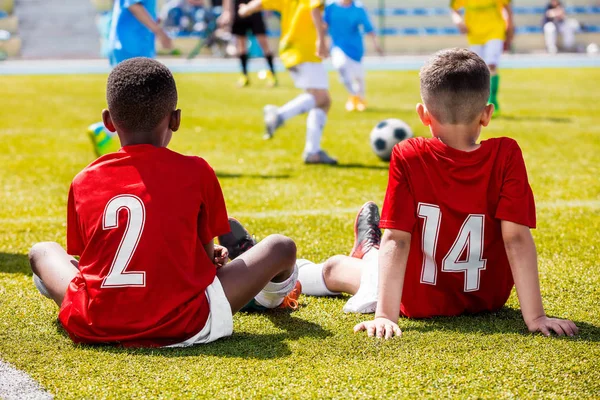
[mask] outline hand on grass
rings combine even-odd
[[[579,332],[579,328],[572,322],[573,321],[554,318],[550,318],[546,316],[541,316],[531,322],[527,325],[530,332],[540,332],[546,336],[551,336],[551,332],[555,332],[559,336],[567,335],[568,336],[574,336]]]
[[[214,258],[213,262],[218,270],[219,268],[223,267],[226,263],[229,255],[227,248],[224,247],[216,244],[214,246]]]
[[[363,331],[367,331],[368,336],[371,337],[390,339],[394,336],[401,336],[401,331],[398,325],[394,322],[386,318],[379,317],[371,321],[368,321],[357,324],[354,328],[354,332],[357,333]]]

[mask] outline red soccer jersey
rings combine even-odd
[[[124,146],[119,152],[101,157],[76,176],[69,192],[67,230],[67,250],[69,254],[80,255],[79,273],[70,284],[58,317],[74,342],[117,342],[129,346],[162,346],[182,342],[201,331],[208,317],[210,308],[204,291],[215,279],[216,269],[202,245],[211,242],[215,237],[229,232],[228,218],[220,185],[212,168],[201,158],[184,156],[170,150],[149,145]]]
[[[420,318],[442,315],[447,316],[496,310],[505,305],[514,284],[501,233],[501,219],[535,228],[536,221],[534,200],[521,151],[517,143],[508,137],[482,141],[479,148],[471,152],[465,152],[451,148],[434,138],[414,138],[401,143],[394,148],[390,166],[389,181],[381,218],[380,227],[410,232],[412,237],[401,304],[401,313],[407,317]]]

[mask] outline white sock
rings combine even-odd
[[[34,284],[40,293],[40,294],[44,296],[44,297],[51,298],[50,294],[49,294],[48,290],[42,280],[35,274],[33,274],[33,280]]]
[[[313,154],[319,152],[321,148],[320,145],[324,127],[327,120],[327,115],[325,111],[319,108],[314,108],[309,111],[307,119],[307,124],[306,143],[304,153],[307,154]]]
[[[365,97],[365,83],[364,79],[360,78],[358,78],[354,83],[353,88],[354,86],[355,93],[362,99],[366,98]]]
[[[357,95],[357,92],[355,90],[352,77],[347,68],[342,67],[338,69],[339,76],[340,74],[340,79],[343,84],[347,90],[351,95]]]
[[[367,262],[361,273],[361,279],[359,289],[355,295],[351,297],[343,308],[344,312],[353,313],[374,313],[376,309],[378,296],[378,277],[379,273],[378,262],[378,249],[372,249],[362,258]]]
[[[328,289],[323,278],[323,264],[316,264],[304,259],[298,259],[297,263],[299,270],[298,280],[302,283],[302,293],[311,296],[334,296],[340,293],[333,292]]]
[[[284,122],[293,117],[297,115],[302,114],[308,112],[315,107],[316,102],[314,96],[308,93],[302,93],[278,109],[278,115],[281,119]]]
[[[373,247],[364,255],[362,259],[368,263],[368,268],[377,268],[378,266],[378,257],[379,249]]]
[[[298,279],[298,266],[295,264],[293,274],[283,282],[269,282],[262,291],[257,294],[254,299],[259,304],[266,308],[275,308],[282,304],[284,299],[294,288]]]

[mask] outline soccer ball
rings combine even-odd
[[[378,123],[373,129],[370,134],[370,141],[372,150],[378,157],[384,161],[390,161],[393,148],[396,144],[402,141],[413,137],[413,132],[409,125],[403,121],[398,119],[387,119]]]

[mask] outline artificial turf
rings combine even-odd
[[[101,75],[0,77],[2,100],[0,112],[0,357],[28,373],[58,398],[242,398],[451,397],[470,398],[587,398],[600,397],[600,122],[600,69],[546,70],[504,70],[500,94],[504,114],[484,130],[484,137],[505,135],[517,139],[523,150],[538,207],[538,229],[533,232],[538,246],[542,293],[548,315],[573,319],[581,330],[578,338],[550,338],[527,333],[514,292],[505,308],[493,314],[424,320],[399,320],[404,336],[387,342],[353,334],[351,328],[365,317],[341,313],[345,298],[300,298],[301,308],[295,313],[236,314],[234,337],[189,349],[130,349],[73,345],[56,322],[57,306],[38,294],[32,283],[26,253],[36,241],[54,240],[64,245],[67,192],[72,177],[94,158],[85,128],[101,118],[106,77]],[[298,93],[284,74],[279,88],[269,90],[258,85],[242,90],[235,89],[233,75],[177,75],[184,124],[169,146],[176,151],[205,157],[218,172],[229,209],[260,238],[272,233],[285,233],[297,242],[300,257],[318,260],[351,250],[354,213],[366,200],[382,201],[387,181],[387,165],[370,153],[368,132],[381,119],[395,117],[407,121],[420,136],[429,134],[419,123],[413,107],[419,100],[417,72],[371,72],[367,81],[370,110],[358,115],[343,112],[345,95],[339,83],[333,83],[334,103],[324,138],[324,148],[340,159],[340,167],[306,166],[300,162],[305,133],[303,116],[290,121],[271,142],[262,141],[261,108],[266,103],[281,104]]]

